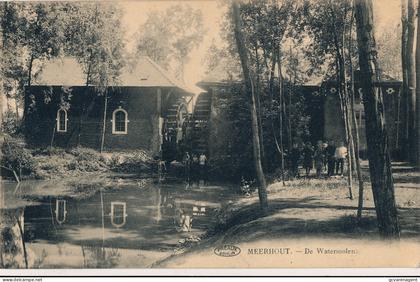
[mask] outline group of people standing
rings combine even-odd
[[[314,149],[310,142],[303,144],[294,144],[288,156],[289,160],[291,175],[293,177],[300,177],[299,169],[299,165],[302,164],[307,177],[310,175],[311,170],[315,167],[316,173],[316,177],[319,178],[322,176],[322,172],[326,170],[329,177],[336,175],[343,175],[345,160],[347,156],[347,149],[341,141],[336,148],[334,141],[326,142],[318,141]]]
[[[187,151],[184,156],[183,158],[183,162],[185,169],[185,179],[188,181],[193,180],[191,181],[198,180],[206,180],[207,178],[207,164],[208,160],[206,155],[203,153],[199,154],[195,154],[189,155],[191,154]]]

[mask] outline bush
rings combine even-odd
[[[17,119],[16,113],[11,111],[8,111],[3,114],[3,120],[1,125],[2,131],[3,132],[10,135],[14,135],[18,132],[19,126],[19,122]]]
[[[253,160],[241,155],[238,157],[234,157],[227,155],[222,155],[213,157],[209,163],[210,168],[209,172],[212,178],[219,179],[223,179],[228,181],[239,182],[244,176],[247,180],[251,180],[256,177],[255,173]]]
[[[98,161],[102,158],[101,157],[100,153],[92,149],[88,148],[81,147],[77,147],[69,150],[68,153],[74,156],[75,156],[78,161],[90,160],[94,160]]]
[[[104,170],[107,168],[106,164],[98,160],[77,160],[77,164],[76,168],[80,171],[89,172],[94,172]]]
[[[13,169],[16,173],[24,175],[29,175],[34,173],[36,169],[36,162],[29,150],[25,148],[24,143],[17,140],[5,140],[2,149],[3,156],[2,163],[3,166]]]
[[[146,152],[142,151],[136,151],[128,153],[122,153],[113,155],[111,159],[110,164],[111,169],[118,172],[133,173],[137,173],[142,172],[146,170],[150,170],[152,163],[152,159]]]
[[[77,170],[87,172],[92,172],[99,171],[103,170],[107,168],[106,160],[100,153],[90,148],[78,147],[71,149],[67,152],[75,158],[66,166],[70,170]]]
[[[68,169],[71,170],[76,170],[78,166],[77,162],[75,161],[71,161],[67,166]]]
[[[47,147],[45,148],[40,148],[33,151],[32,154],[34,156],[40,155],[43,156],[58,156],[63,157],[66,155],[66,151],[64,149],[57,147]]]

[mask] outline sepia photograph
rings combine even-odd
[[[259,275],[277,274],[286,269],[410,269],[420,275],[420,135],[420,0],[306,0],[52,1],[0,1],[0,276],[23,273],[27,270],[74,275],[97,269],[96,275],[127,274],[138,275],[147,270],[176,275],[191,273],[196,275],[223,274],[224,269],[236,269],[237,274],[249,274],[246,270],[260,270]]]

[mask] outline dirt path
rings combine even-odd
[[[402,164],[394,164],[395,191],[402,233],[402,242],[390,243],[378,239],[373,199],[370,187],[365,185],[365,205],[362,224],[357,227],[355,218],[357,209],[357,192],[355,187],[353,193],[356,199],[349,200],[345,178],[318,179],[305,179],[290,181],[284,188],[279,181],[269,186],[269,199],[270,209],[267,215],[262,217],[258,211],[258,197],[254,194],[248,198],[244,198],[234,204],[225,211],[226,222],[218,227],[208,239],[184,254],[172,257],[155,265],[159,267],[210,267],[299,267],[346,266],[361,267],[366,266],[387,267],[418,266],[420,262],[420,214],[420,173],[414,171],[409,167]],[[228,258],[215,255],[214,249],[227,244],[239,247],[242,251],[238,256]],[[318,253],[318,248],[336,250],[335,254]],[[279,252],[285,248],[289,249],[288,254],[270,254],[270,252]],[[312,254],[305,254],[305,248],[312,250]],[[263,254],[254,254],[260,252],[261,247]],[[337,252],[346,252],[338,255]]]

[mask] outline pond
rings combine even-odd
[[[52,268],[67,267],[149,267],[156,261],[180,251],[187,243],[198,241],[200,235],[216,224],[218,211],[237,197],[237,188],[227,185],[204,185],[200,184],[188,185],[179,182],[157,183],[143,179],[141,183],[133,181],[112,187],[96,190],[92,193],[77,197],[69,188],[52,181],[32,181],[17,183],[3,183],[0,187],[1,225],[3,238],[14,237],[14,256],[17,262],[6,264],[7,259],[11,259],[13,248],[3,243],[1,260],[4,267],[25,267],[25,263],[31,267]],[[24,250],[27,258],[25,262]],[[19,255],[24,257],[19,259]]]

